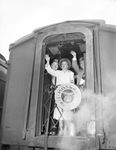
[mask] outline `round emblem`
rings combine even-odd
[[[65,110],[71,110],[75,108],[80,104],[81,100],[81,92],[77,86],[73,84],[63,84],[59,86],[58,87],[55,92],[55,101],[58,106],[59,107]]]

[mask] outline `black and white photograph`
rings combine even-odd
[[[0,149],[3,150],[116,150],[116,66],[116,0],[0,0],[0,84]]]

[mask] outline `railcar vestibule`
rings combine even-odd
[[[72,33],[58,34],[49,36],[44,40],[43,45],[42,58],[44,58],[44,55],[48,54],[50,57],[50,64],[52,63],[54,59],[57,59],[59,61],[63,58],[68,58],[72,63],[72,58],[71,51],[73,51],[76,53],[77,61],[77,65],[78,63],[80,70],[81,68],[82,70],[81,65],[79,60],[80,58],[84,60],[84,73],[83,77],[85,81],[86,67],[86,39],[84,34],[80,32],[75,32],[77,33]],[[39,93],[39,98],[37,99],[41,99],[41,103],[39,100],[38,103],[38,112],[39,114],[41,110],[41,118],[40,120],[38,116],[37,118],[36,125],[36,135],[45,134],[45,132],[48,132],[48,134],[51,134],[52,130],[52,127],[57,126],[58,128],[58,121],[54,119],[53,120],[53,116],[54,108],[58,106],[55,105],[54,98],[54,90],[52,84],[52,79],[50,73],[49,75],[45,69],[45,65],[46,61],[42,59],[43,62],[41,68],[41,84],[40,82],[41,87],[40,89],[42,94],[40,95]],[[76,73],[72,66],[70,69],[70,70],[74,72],[74,75],[76,75]],[[75,86],[77,82],[75,78]],[[87,85],[84,85],[84,89],[86,86]],[[79,89],[81,87],[80,85]]]

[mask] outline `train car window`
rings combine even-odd
[[[49,38],[48,42],[46,42],[46,47],[45,54],[49,55],[50,59],[50,64],[51,66],[55,59],[55,61],[58,62],[63,58],[67,58],[71,62],[71,66],[70,70],[74,73],[74,83],[79,89],[83,90],[85,87],[85,60],[86,56],[85,39],[84,35],[83,35],[80,33],[71,33],[69,34],[62,35],[58,35]],[[43,99],[42,118],[41,133],[44,134],[45,134],[46,130],[49,134],[54,135],[52,134],[57,135],[59,131],[58,125],[59,127],[59,120],[61,117],[62,119],[62,114],[60,109],[55,103],[55,95],[54,93],[57,87],[55,85],[55,81],[53,84],[53,78],[45,69],[44,74],[44,82]],[[72,60],[73,62],[73,55],[71,54],[72,50],[75,55],[76,53],[76,62],[79,68],[79,72],[78,73],[74,66],[73,65]],[[54,111],[56,107],[60,115],[59,114],[59,119],[57,119],[54,118]],[[61,67],[60,69],[59,65],[57,69],[61,70]]]
[[[1,120],[2,114],[3,104],[4,94],[5,86],[5,82],[1,80],[0,81],[0,126],[1,124]]]

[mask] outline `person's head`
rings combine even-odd
[[[66,70],[70,69],[71,65],[71,63],[69,59],[65,58],[64,58],[60,60],[59,65],[62,70]]]
[[[84,58],[82,56],[79,60],[80,67],[83,69],[84,69]]]
[[[58,68],[58,60],[56,59],[54,59],[51,65],[51,68],[55,70],[59,69]]]

